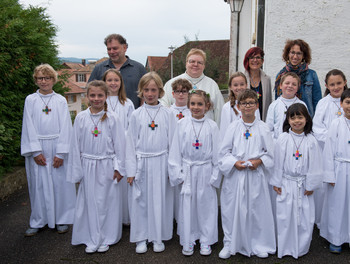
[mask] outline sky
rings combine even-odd
[[[181,47],[185,42],[185,36],[190,40],[215,40],[230,39],[230,6],[222,0],[98,0],[18,0],[26,9],[29,5],[47,8],[47,14],[58,29],[56,41],[59,47],[59,57],[100,58],[107,56],[106,47],[103,42],[107,34],[118,33],[125,37],[129,47],[126,54],[131,58],[145,65],[147,56],[167,56],[169,52],[168,46]]]

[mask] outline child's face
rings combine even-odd
[[[326,86],[329,90],[332,97],[335,98],[340,98],[341,95],[344,90],[345,84],[346,86],[346,80],[345,82],[341,75],[330,75],[328,78]]]
[[[99,87],[91,86],[90,88],[87,96],[90,104],[91,106],[91,110],[93,113],[97,113],[103,110],[104,108],[104,106],[107,96],[103,90]]]
[[[36,85],[39,87],[39,92],[42,94],[48,94],[52,93],[53,89],[52,90],[54,83],[54,78],[51,77],[47,75],[45,75],[40,71],[39,71],[35,78]]]
[[[154,80],[151,80],[143,89],[143,91],[142,91],[145,102],[149,105],[156,105],[158,104],[159,92],[159,86],[158,88]]]
[[[300,134],[305,131],[304,130],[306,123],[306,118],[302,115],[294,115],[294,116],[289,118],[288,121],[291,127],[291,130],[295,133]]]
[[[242,118],[245,119],[255,117],[255,111],[258,109],[259,105],[253,98],[247,98],[239,103],[238,105],[238,109],[240,110],[242,114]]]
[[[350,119],[350,98],[345,98],[340,104],[344,111],[345,115],[346,118],[349,119]]]
[[[198,119],[199,119],[203,118],[205,114],[208,110],[208,105],[205,104],[205,101],[203,97],[195,94],[196,95],[192,95],[189,104],[189,108],[191,112],[193,118]]]
[[[187,104],[188,96],[188,90],[182,87],[183,86],[179,86],[172,92],[173,98],[174,96],[176,106],[185,106]]]
[[[282,96],[282,97],[286,99],[290,99],[294,98],[298,90],[298,80],[295,78],[291,76],[287,76],[284,80],[285,81],[281,84]]]
[[[119,77],[116,73],[112,72],[109,72],[106,76],[106,81],[105,81],[108,87],[110,95],[114,96],[118,95],[118,91],[119,91],[121,85],[121,81]]]
[[[247,84],[245,78],[241,76],[236,76],[238,77],[233,78],[231,82],[230,89],[234,94],[236,99],[237,99],[240,94],[247,89]]]

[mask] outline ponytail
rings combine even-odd
[[[107,114],[108,106],[106,101],[105,100],[104,106],[104,110],[105,112],[101,119],[101,123],[102,122],[108,117]]]

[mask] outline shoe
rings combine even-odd
[[[103,253],[109,250],[109,245],[105,244],[102,244],[97,250],[97,252],[102,253]]]
[[[264,252],[262,253],[256,254],[257,257],[262,258],[268,258],[268,253]]]
[[[85,249],[85,251],[87,254],[91,254],[96,252],[96,250],[87,246]]]
[[[340,254],[342,250],[341,245],[339,246],[333,245],[335,244],[330,244],[329,247],[329,249],[331,253]]]
[[[159,243],[153,242],[153,251],[157,253],[163,252],[165,250],[165,246],[163,242]]]
[[[37,234],[39,230],[38,228],[33,228],[29,227],[26,231],[24,235],[27,237],[29,237],[33,236]]]
[[[68,225],[57,225],[56,228],[58,233],[61,234],[68,232]]]
[[[228,248],[226,247],[225,247],[220,251],[219,256],[219,258],[223,259],[227,259],[230,258],[231,255]]]
[[[190,243],[188,247],[188,249],[187,251],[185,247],[183,247],[182,252],[182,254],[186,256],[190,256],[193,255],[194,251],[194,244],[192,243]]]
[[[200,249],[200,253],[201,255],[205,255],[206,256],[211,254],[212,250],[211,251],[211,247],[210,245],[202,244],[201,242]]]
[[[136,243],[136,253],[141,254],[142,254],[147,252],[147,247],[146,240],[139,242]]]

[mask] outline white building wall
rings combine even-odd
[[[349,16],[350,12],[350,0],[334,0],[330,1],[320,0],[309,1],[301,0],[266,0],[265,14],[265,42],[264,46],[265,58],[264,71],[271,76],[272,81],[274,82],[276,75],[285,64],[282,60],[282,53],[286,39],[303,39],[310,45],[312,52],[312,60],[309,67],[317,72],[322,89],[324,90],[324,80],[328,71],[335,68],[342,70],[350,82],[350,21]]]

